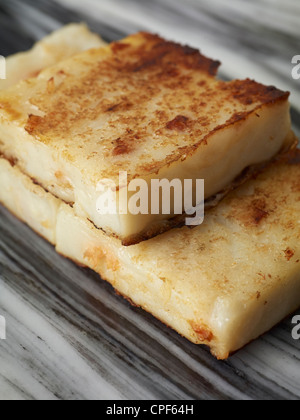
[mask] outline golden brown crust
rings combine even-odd
[[[268,103],[276,102],[278,100],[287,100],[289,96],[289,92],[284,92],[280,90],[273,86],[266,86],[256,82],[250,79],[244,80],[235,80],[228,83],[222,86],[222,90],[228,91],[229,99],[232,98],[237,99],[241,103],[245,105],[250,105],[254,103],[260,102],[261,104]]]
[[[25,129],[29,134],[33,134],[36,130],[40,123],[41,117],[31,114],[28,116],[28,120],[26,124]]]
[[[158,71],[156,81],[158,82],[166,76],[178,76],[177,67],[183,67],[187,69],[198,70],[211,76],[215,76],[221,63],[210,59],[204,56],[196,49],[165,40],[157,35],[144,32],[138,34],[145,39],[146,49],[142,45],[137,52],[138,61],[131,64],[121,63],[121,71],[138,72],[148,71],[152,69],[156,72]],[[123,45],[116,43],[113,48],[115,53],[124,50]]]
[[[190,322],[192,328],[201,342],[203,342],[210,343],[214,338],[213,334],[208,327],[204,325],[199,323],[196,323],[193,321]]]
[[[215,76],[220,63],[205,57],[195,49],[164,40],[158,36],[141,32],[101,50],[92,50],[76,57],[73,62],[67,61],[47,72],[42,72],[36,79],[26,82],[29,89],[34,88],[34,94],[29,102],[40,111],[39,116],[28,113],[28,120],[25,129],[35,139],[59,150],[64,150],[64,157],[78,164],[78,152],[88,161],[91,178],[97,182],[103,178],[115,178],[120,169],[128,171],[128,182],[135,178],[158,173],[162,168],[179,160],[185,160],[202,146],[206,145],[215,133],[246,119],[251,113],[257,113],[261,107],[288,100],[289,93],[248,80],[227,82],[215,80]],[[4,98],[0,98],[0,105],[13,120],[22,118],[18,111]],[[103,160],[111,162],[109,166],[100,164]],[[86,173],[87,168],[79,168]]]
[[[274,222],[274,216],[279,207],[285,208],[289,196],[281,193],[279,196],[278,192],[270,188],[270,190],[256,188],[253,195],[244,196],[242,201],[239,196],[232,199],[230,204],[231,210],[227,216],[227,217],[235,220],[241,225],[249,229],[254,228],[258,229],[266,223],[270,224]],[[268,166],[270,168],[282,165],[290,167],[290,172],[294,169],[299,171],[300,155],[300,149],[294,149],[279,156]],[[292,247],[288,247],[282,250],[282,254],[288,260],[292,259],[294,255]],[[300,189],[296,190],[295,187],[299,187],[300,179],[297,179],[294,175],[295,181],[289,181],[289,186],[294,193],[300,192]],[[280,183],[283,185],[288,181],[282,177],[277,180],[278,188],[280,188]],[[292,228],[291,223],[296,225],[297,221],[288,221],[286,228]]]
[[[289,261],[293,258],[295,254],[295,250],[292,249],[288,247],[284,252],[285,252],[285,254],[287,261]]]
[[[5,154],[0,152],[0,158],[7,160],[11,166],[12,167],[16,166],[18,162],[18,159],[12,157],[8,157],[4,155]]]
[[[10,102],[9,100],[1,100],[0,105],[0,109],[2,109],[10,116],[11,120],[17,120],[22,118],[22,113],[17,110],[16,110]]]
[[[118,260],[115,255],[113,255],[109,249],[105,249],[98,247],[92,247],[94,248],[89,248],[84,254],[84,258],[89,262],[89,266],[92,267],[96,271],[102,258],[106,259],[107,268],[110,270],[114,271],[114,272],[119,270],[120,268],[120,264]]]

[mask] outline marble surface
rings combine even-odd
[[[57,255],[52,247],[0,207],[0,315],[5,316],[7,323],[7,340],[0,340],[0,399],[142,399],[300,399],[300,342],[292,339],[291,316],[267,334],[224,362],[218,362],[209,353],[207,349],[193,345],[141,310],[132,307],[113,292],[112,288],[91,271],[77,267],[71,262]],[[299,0],[202,0],[56,0],[0,0],[0,54],[5,55],[28,48],[36,40],[65,23],[75,21],[85,21],[108,41],[118,39],[131,32],[139,30],[150,30],[199,48],[208,55],[223,60],[221,76],[225,78],[250,77],[291,91],[292,113],[295,132],[300,133],[300,82],[291,79],[292,57],[300,53],[299,31],[300,5]]]

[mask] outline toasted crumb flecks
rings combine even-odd
[[[86,160],[89,161],[89,172],[91,179],[114,178],[120,170],[128,170],[128,181],[136,177],[157,173],[164,166],[186,158],[208,143],[213,134],[244,119],[264,105],[287,100],[289,93],[248,80],[225,82],[215,78],[220,62],[205,57],[198,50],[167,41],[154,34],[140,33],[106,47],[88,51],[42,72],[35,78],[21,84],[15,92],[13,99],[5,94],[0,95],[0,106],[12,120],[22,123],[26,119],[25,130],[36,140],[45,144],[58,151],[64,150],[64,157],[87,173]],[[24,96],[38,113],[29,112],[24,114]]]

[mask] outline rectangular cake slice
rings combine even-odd
[[[292,141],[288,94],[273,87],[264,86],[251,80],[224,82],[215,78],[220,63],[206,58],[196,50],[166,41],[155,35],[140,33],[105,47],[84,52],[41,72],[37,77],[24,81],[0,94],[0,153],[17,164],[22,171],[58,198],[72,204],[77,215],[90,220],[107,234],[119,238],[124,245],[130,245],[152,237],[174,226],[174,208],[167,214],[151,214],[150,205],[148,214],[132,214],[128,209],[128,203],[133,193],[123,194],[129,183],[137,178],[145,181],[149,187],[153,179],[205,180],[205,198],[208,199],[228,188],[246,168],[268,161]],[[103,215],[99,213],[98,204],[101,194],[98,184],[108,180],[114,185],[113,205],[118,211]],[[119,181],[119,172],[127,172],[126,184]]]
[[[215,208],[208,211],[203,225],[191,230],[187,228],[175,229],[150,240],[131,247],[123,247],[118,239],[109,237],[87,220],[76,215],[74,209],[54,197],[32,181],[10,162],[0,158],[0,201],[21,219],[26,222],[40,234],[55,243],[57,251],[69,258],[96,271],[120,293],[155,316],[163,322],[194,343],[208,345],[214,355],[220,359],[225,359],[232,353],[267,331],[300,306],[300,226],[299,222],[300,206],[300,151],[296,151],[284,160],[275,163],[259,176],[233,192]]]
[[[98,48],[105,45],[105,42],[97,35],[90,32],[86,25],[82,24],[69,24],[56,31],[35,44],[31,50],[13,55],[6,59],[6,80],[0,80],[0,90],[6,89],[25,79],[36,77],[42,70],[55,64],[62,60],[89,49],[94,48]]]

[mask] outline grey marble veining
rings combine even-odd
[[[291,338],[291,317],[260,339],[251,344],[225,362],[215,361],[207,349],[193,345],[141,310],[132,307],[113,292],[112,288],[90,270],[82,269],[55,253],[54,248],[0,207],[0,315],[5,315],[7,322],[7,341],[0,341],[0,399],[221,399],[300,399],[300,342]],[[221,75],[228,78],[251,76],[257,80],[291,90],[292,112],[295,131],[300,134],[300,82],[291,78],[291,57],[300,53],[299,36],[300,3],[296,0],[233,0],[226,2],[222,0],[87,0],[83,2],[79,0],[0,0],[0,54],[4,55],[27,48],[37,39],[64,23],[84,20],[108,41],[120,38],[128,33],[143,29],[158,32],[167,37],[196,46],[208,55],[223,60]]]

